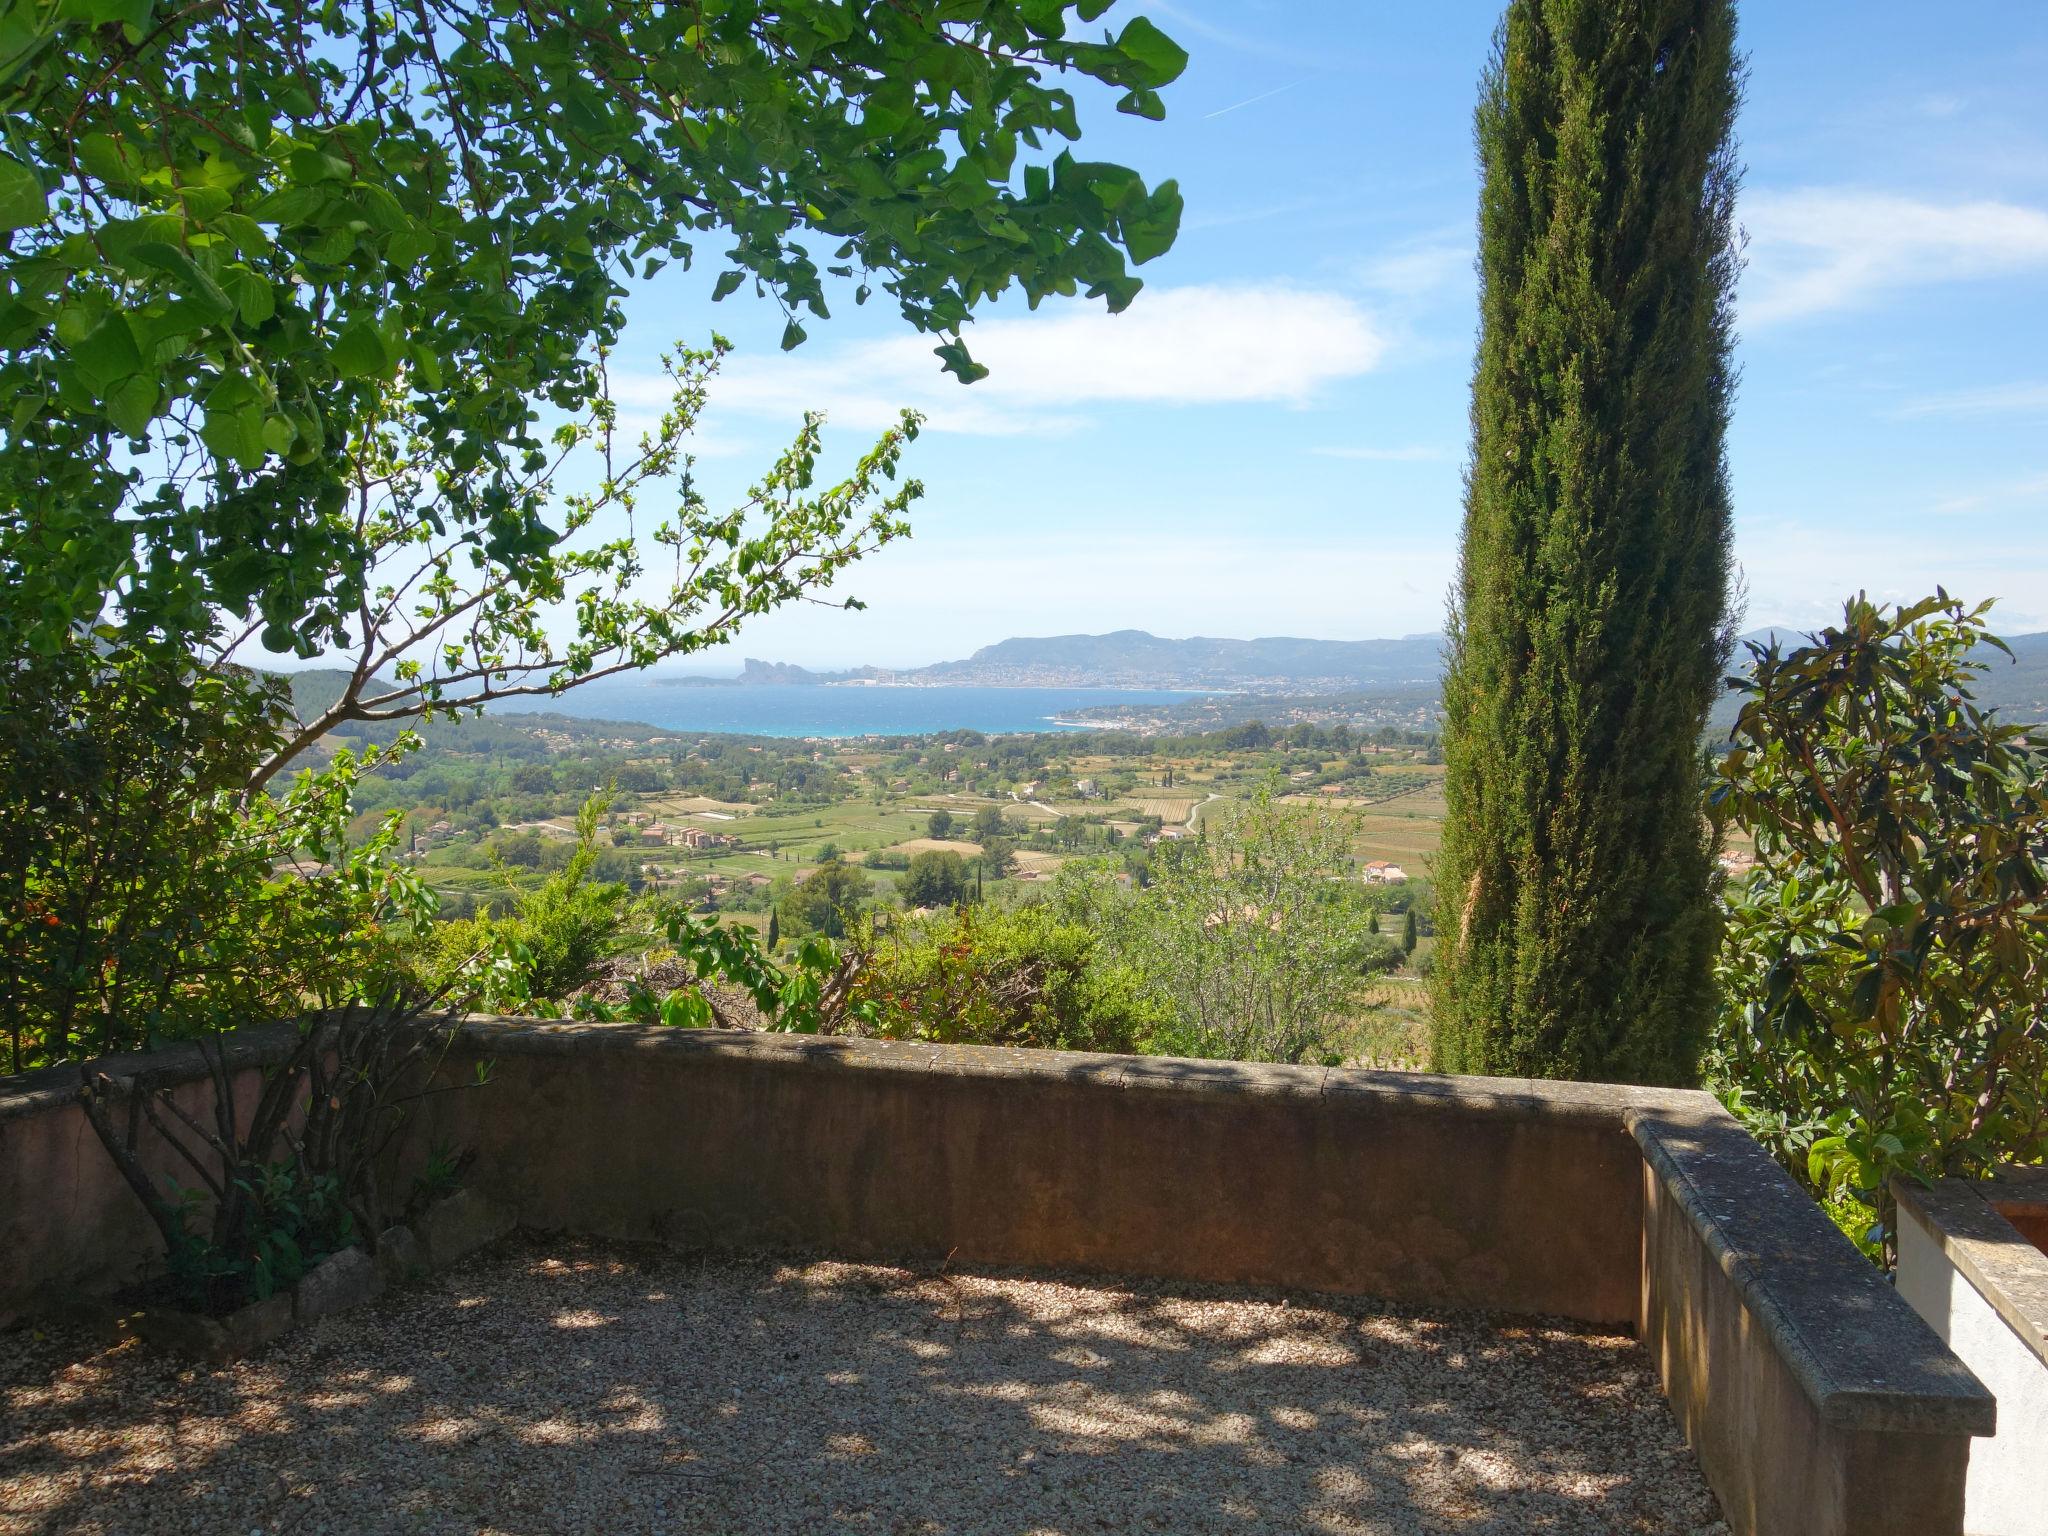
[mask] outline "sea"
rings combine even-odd
[[[921,734],[965,728],[991,734],[1087,729],[1071,718],[1074,711],[1093,706],[1170,704],[1201,695],[1184,691],[1105,688],[846,686],[799,684],[680,685],[655,679],[625,676],[582,684],[561,698],[511,699],[492,706],[492,712],[553,712],[591,719],[642,723],[669,730],[802,738]]]

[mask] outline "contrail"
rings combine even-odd
[[[1305,80],[1297,80],[1203,115],[1203,120],[1213,119],[1268,99],[1300,85]]]

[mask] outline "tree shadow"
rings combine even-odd
[[[657,1532],[1091,1533],[1096,1532],[1692,1532],[1717,1529],[1715,1506],[1634,1342],[1566,1324],[1231,1288],[1142,1284],[1010,1271],[731,1261],[519,1237],[460,1268],[298,1333],[258,1358],[215,1370],[61,1331],[0,1337],[0,1536],[26,1531]]]

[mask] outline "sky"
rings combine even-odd
[[[753,619],[730,653],[810,666],[913,665],[956,657],[1004,637],[1141,628],[1163,635],[1380,637],[1438,629],[1456,557],[1475,324],[1473,100],[1499,6],[1458,0],[1120,0],[1101,25],[1147,14],[1192,54],[1158,124],[1114,114],[1110,93],[1082,90],[1082,158],[1117,160],[1181,185],[1187,209],[1176,247],[1140,270],[1147,287],[1121,316],[1080,300],[988,305],[966,338],[992,376],[961,387],[887,303],[838,303],[795,352],[780,353],[781,314],[749,291],[712,305],[715,248],[633,290],[616,365],[625,401],[658,402],[660,350],[719,330],[735,343],[700,426],[698,481],[714,499],[739,497],[812,407],[827,412],[830,463],[843,468],[906,405],[929,417],[906,468],[926,485],[911,539],[870,556],[834,589],[867,602],[857,614],[809,605]],[[1741,23],[1749,76],[1739,129],[1748,260],[1739,297],[1741,383],[1729,446],[1748,627],[1825,623],[1853,591],[1904,601],[1943,585],[1961,598],[1998,597],[1997,626],[2009,634],[2048,628],[2048,90],[2048,6],[2035,1],[1750,0]]]

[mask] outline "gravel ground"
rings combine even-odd
[[[1316,1532],[1428,1533],[1726,1532],[1635,1344],[1568,1325],[1205,1287],[1166,1287],[1003,1272],[948,1274],[839,1263],[751,1264],[516,1238],[443,1275],[302,1331],[255,1359],[215,1370],[70,1332],[0,1334],[0,1532],[279,1534],[871,1532],[875,1533]]]

